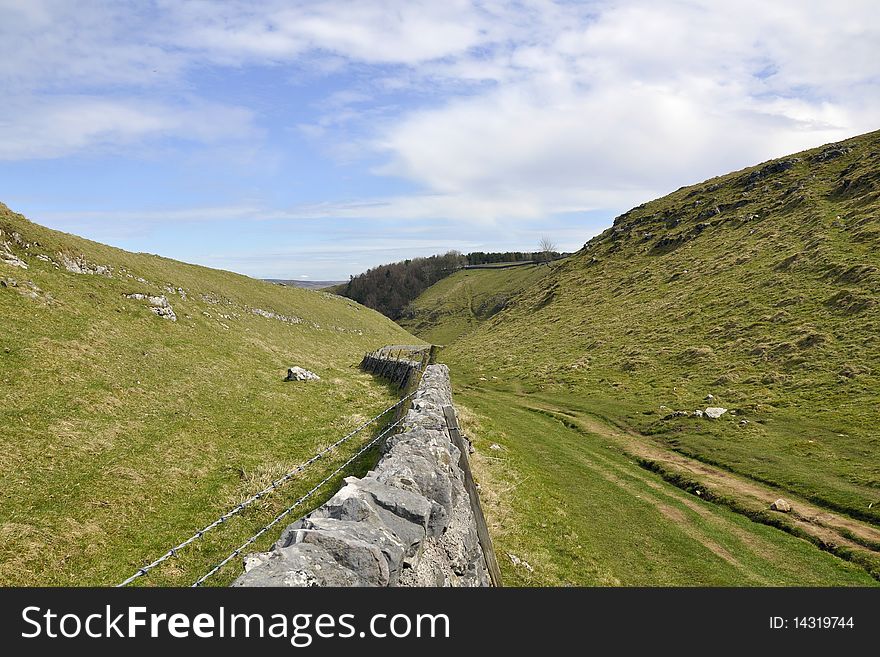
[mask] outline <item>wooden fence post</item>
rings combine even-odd
[[[478,538],[482,549],[493,586],[502,587],[501,575],[494,549],[480,502],[479,497],[469,464],[468,449],[464,439],[461,435],[453,406],[445,406],[443,409],[451,439],[460,451],[459,465],[464,474],[465,486],[470,498],[472,510],[475,520]]]

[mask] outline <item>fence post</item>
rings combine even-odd
[[[469,464],[468,449],[464,439],[461,435],[453,406],[444,406],[443,411],[445,416],[450,437],[460,452],[459,467],[463,470],[465,480],[464,484],[470,498],[471,506],[474,516],[479,540],[493,586],[502,587],[501,575],[494,549],[480,502],[479,497]]]

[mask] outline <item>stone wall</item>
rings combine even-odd
[[[360,366],[364,371],[387,379],[402,389],[407,389],[411,383],[412,377],[419,375],[422,363],[418,361],[405,359],[387,359],[368,354],[363,359]]]
[[[343,488],[324,505],[287,527],[269,552],[245,556],[245,572],[232,586],[490,586],[490,579],[477,534],[475,520],[459,463],[460,454],[450,438],[442,408],[453,404],[448,368],[444,365],[428,365],[402,424],[402,432],[389,437],[377,466],[363,478],[347,477]]]
[[[360,365],[361,369],[371,374],[385,378],[405,391],[413,389],[422,373],[422,368],[427,365],[431,358],[432,347],[424,345],[419,346],[391,345],[383,347],[365,355]]]

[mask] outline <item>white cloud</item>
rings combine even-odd
[[[529,191],[545,201],[589,189],[661,189],[676,186],[786,152],[853,134],[853,116],[842,106],[832,103],[811,104],[784,99],[744,102],[732,91],[696,80],[674,86],[650,85],[624,80],[583,91],[573,88],[550,88],[536,80],[524,85],[500,89],[478,97],[454,101],[441,108],[415,112],[389,128],[377,146],[391,155],[391,161],[379,172],[407,177],[445,194],[485,195],[493,193],[501,199]]]
[[[451,194],[411,194],[343,202],[333,202],[305,205],[280,211],[268,212],[263,217],[277,219],[306,219],[325,218],[411,220],[448,219],[469,224],[494,225],[500,220],[517,220],[524,221],[544,217],[549,213],[581,212],[604,207],[622,207],[637,203],[651,195],[653,190],[629,188],[610,191],[596,188],[586,187],[575,190],[566,190],[550,202],[542,194],[529,190],[510,190],[502,197],[491,193]]]
[[[510,199],[529,197],[520,214],[556,212],[562,198],[587,207],[601,206],[608,196],[620,198],[633,188],[660,192],[797,150],[876,129],[880,40],[876,8],[872,3],[739,2],[630,2],[597,6],[598,15],[573,17],[560,8],[543,16],[533,30],[535,38],[486,59],[470,57],[432,67],[434,76],[486,78],[495,83],[482,92],[449,99],[440,106],[413,111],[384,125],[374,145],[390,159],[378,172],[406,177],[442,194],[494,202],[496,218],[506,216]],[[588,192],[605,189],[605,199]]]
[[[485,43],[491,27],[488,14],[465,0],[445,2],[290,2],[277,0],[213,2],[159,1],[153,7],[91,1],[72,3],[61,0],[0,1],[0,83],[5,93],[0,123],[0,137],[8,142],[0,148],[0,158],[15,159],[61,156],[98,146],[121,145],[129,147],[140,138],[184,137],[209,143],[225,132],[234,140],[248,120],[236,104],[226,107],[215,101],[179,101],[192,93],[191,75],[212,66],[230,67],[287,65],[292,70],[306,66],[314,76],[340,71],[348,62],[416,66],[425,61],[456,56]],[[328,100],[333,116],[319,124],[303,124],[303,130],[316,134],[345,125],[355,116],[350,105],[370,98],[362,92],[341,89]]]
[[[262,210],[258,207],[252,206],[215,206],[211,207],[185,208],[173,208],[157,210],[111,211],[107,210],[91,211],[86,210],[74,211],[49,211],[41,213],[42,218],[56,222],[83,221],[81,220],[116,222],[161,223],[212,221],[225,220],[247,220],[260,218]]]
[[[154,88],[176,83],[188,62],[184,55],[157,42],[162,30],[148,19],[147,10],[135,11],[121,3],[81,2],[74,3],[63,0],[0,0],[0,78],[7,94],[76,89],[97,91],[112,87]]]
[[[245,109],[200,102],[176,105],[132,98],[124,99],[77,95],[54,95],[44,98],[21,98],[8,101],[0,106],[0,160],[15,160],[60,157],[91,148],[118,149],[147,138],[173,137],[209,143],[232,138],[242,139],[255,134],[251,112]]]
[[[307,204],[284,208],[254,205],[240,205],[132,210],[114,210],[42,211],[37,219],[60,223],[89,221],[91,225],[104,224],[173,224],[179,222],[251,221],[302,221],[332,219],[408,221],[407,231],[417,230],[420,220],[447,220],[467,222],[487,227],[495,225],[500,214],[505,219],[525,221],[541,217],[546,209],[540,196],[514,192],[503,204],[491,194],[485,197],[435,194],[415,194]],[[627,206],[637,203],[653,191],[641,189],[629,189],[611,192],[600,189],[587,188],[558,197],[551,207],[553,213],[581,212],[611,206]]]
[[[267,2],[181,3],[172,1],[160,3],[177,27],[168,36],[177,45],[226,63],[243,61],[289,61],[310,50],[326,51],[354,60],[373,63],[413,64],[434,59],[457,55],[485,41],[485,34],[491,27],[490,17],[473,3],[462,0],[451,0],[441,3],[425,0],[402,2],[368,0],[359,2]]]

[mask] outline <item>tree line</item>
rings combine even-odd
[[[506,262],[517,262],[530,261],[539,259],[541,254],[533,252],[523,252],[519,251],[511,252],[485,252],[479,251],[468,253],[465,257],[467,266],[473,265],[492,264]]]
[[[335,292],[376,310],[394,320],[400,319],[408,305],[430,286],[465,266],[506,262],[547,261],[560,254],[554,252],[474,252],[464,255],[457,251],[450,251],[442,255],[415,258],[374,267],[359,275],[350,277],[350,281],[335,288]]]

